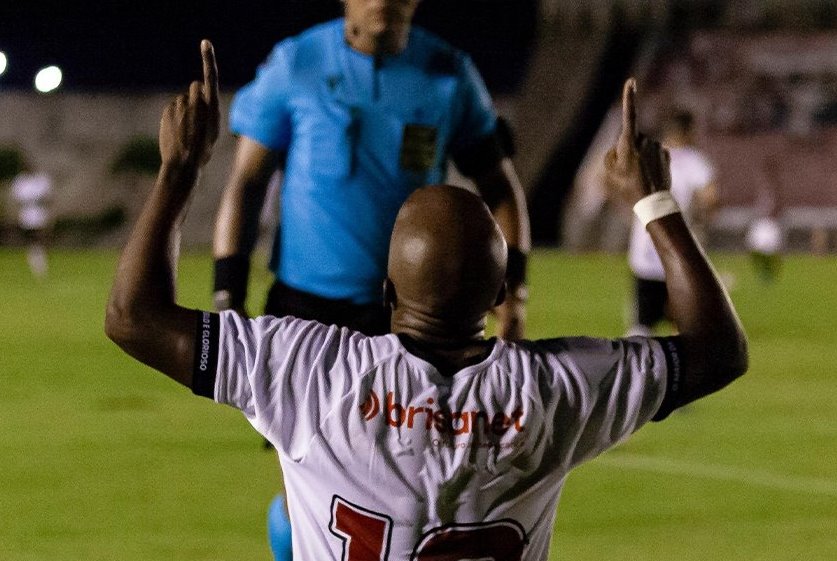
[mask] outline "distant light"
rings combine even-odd
[[[0,75],[4,74],[7,68],[8,64],[8,60],[6,54],[2,51],[0,51]]]
[[[59,67],[55,66],[48,66],[37,72],[35,79],[35,86],[36,90],[42,93],[47,93],[56,89],[61,85],[62,79],[62,73]]]

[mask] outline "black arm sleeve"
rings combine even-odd
[[[475,177],[489,170],[504,158],[512,156],[514,151],[511,129],[505,119],[499,118],[494,132],[458,149],[452,154],[452,158],[458,170],[467,177]]]
[[[667,370],[667,380],[665,396],[659,409],[651,420],[655,422],[661,421],[668,417],[673,410],[680,406],[683,388],[682,371],[683,373],[682,354],[677,337],[662,337],[656,338],[662,346],[665,355]]]
[[[218,358],[220,331],[220,316],[214,312],[198,311],[196,315],[196,337],[193,364],[192,390],[195,395],[206,397],[214,400],[215,381],[218,362]]]

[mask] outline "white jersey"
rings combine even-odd
[[[19,207],[18,216],[18,223],[20,227],[29,230],[38,230],[47,227],[49,223],[49,215],[46,205],[48,199],[51,194],[52,186],[50,176],[44,173],[22,173],[14,178],[11,188],[12,196]]]
[[[752,223],[746,235],[746,244],[750,251],[768,255],[772,255],[780,252],[783,244],[783,238],[782,229],[779,223],[775,218],[769,217],[761,217]]]
[[[203,312],[195,374],[195,391],[241,410],[253,426],[277,448],[283,470],[293,531],[293,556],[296,561],[418,560],[428,558],[546,560],[558,499],[565,476],[575,466],[621,441],[661,411],[667,385],[676,386],[677,356],[673,341],[641,338],[614,340],[571,338],[515,343],[496,340],[488,358],[447,378],[433,366],[408,352],[395,334],[371,338],[349,330],[298,319],[265,317],[247,320],[229,311],[217,316]]]
[[[687,147],[669,148],[671,176],[671,194],[680,207],[684,217],[688,222],[694,195],[714,181],[715,172],[709,161],[695,148]],[[629,265],[635,276],[648,280],[665,281],[664,270],[651,238],[640,221],[635,216],[631,228],[628,254]]]

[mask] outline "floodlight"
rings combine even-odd
[[[0,51],[0,75],[4,74],[7,68],[8,64],[8,59],[6,54],[2,51]]]
[[[55,66],[48,66],[38,71],[34,81],[36,90],[42,93],[47,93],[56,89],[61,85],[62,79],[62,73],[59,67]]]

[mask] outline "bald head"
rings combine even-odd
[[[388,275],[395,292],[395,314],[405,311],[418,317],[425,317],[431,322],[443,322],[453,329],[465,323],[484,320],[485,314],[495,305],[502,290],[506,266],[507,248],[502,234],[487,207],[480,197],[464,189],[445,185],[435,185],[416,190],[405,202],[397,217],[390,245]]]

